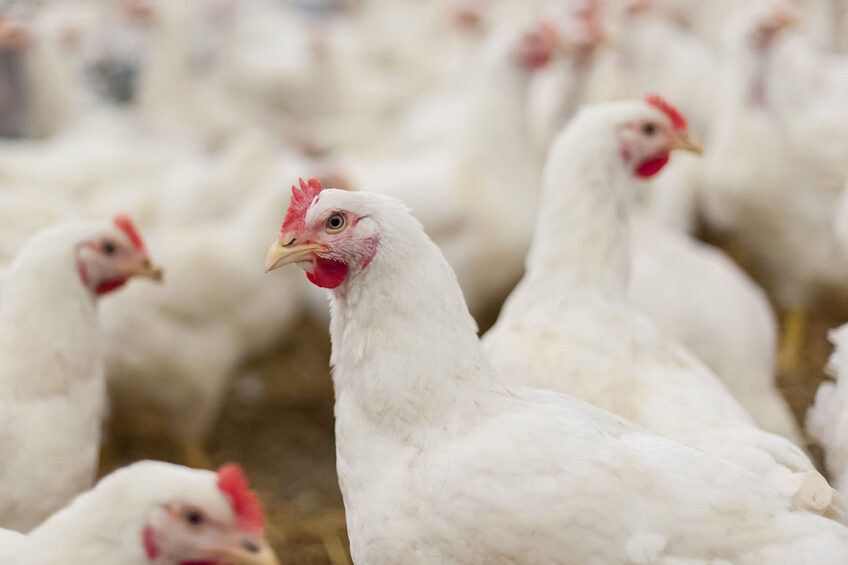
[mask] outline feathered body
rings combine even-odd
[[[844,493],[848,492],[848,381],[845,376],[848,371],[848,327],[843,326],[830,332],[830,339],[835,348],[828,365],[828,371],[835,380],[822,383],[817,391],[814,405],[808,410],[806,425],[808,432],[825,450],[825,464],[830,477],[837,489]]]
[[[330,262],[345,264],[343,281],[334,279],[331,306],[338,475],[344,498],[353,558],[356,563],[477,563],[556,564],[672,563],[802,564],[841,563],[848,544],[848,530],[833,521],[791,509],[787,498],[744,470],[667,439],[654,436],[605,411],[561,394],[507,386],[485,358],[455,276],[442,255],[402,204],[383,195],[325,190],[309,206],[302,228],[283,231],[269,253],[268,269],[299,260],[318,282]],[[337,212],[347,216],[347,231],[320,233]]]
[[[461,93],[460,123],[435,147],[389,165],[366,166],[353,164],[354,186],[361,186],[399,198],[410,206],[442,248],[456,271],[472,311],[478,313],[502,297],[521,275],[523,257],[531,238],[535,193],[541,160],[528,126],[526,117],[528,89],[535,70],[545,65],[555,49],[552,29],[542,26],[516,25],[512,23],[493,32],[479,54],[479,65]],[[522,59],[522,47],[528,38],[538,43],[539,60],[531,62]],[[502,266],[495,272],[489,267],[495,260]]]
[[[80,495],[24,538],[13,538],[21,565],[51,565],[62,562],[95,565],[111,565],[117,563],[132,565],[199,563],[212,563],[204,543],[196,543],[205,538],[219,548],[227,548],[234,540],[229,537],[234,533],[252,541],[257,551],[242,556],[246,565],[276,565],[277,561],[262,538],[261,509],[254,495],[246,490],[246,483],[235,484],[232,475],[242,473],[230,464],[217,472],[193,469],[156,461],[142,461],[116,471],[104,478],[90,491]],[[190,508],[202,514],[203,522],[194,526],[194,531],[182,532],[178,517],[169,514],[177,508]],[[164,540],[170,536],[181,541],[173,549]],[[164,534],[160,528],[166,525],[172,529]],[[212,534],[207,533],[210,526],[216,530]],[[0,544],[5,540],[0,530]],[[251,526],[244,524],[251,519]]]
[[[131,243],[117,226],[105,224],[61,225],[40,233],[22,250],[12,264],[3,284],[0,312],[0,455],[4,463],[0,468],[0,525],[26,532],[78,493],[91,486],[96,474],[100,441],[100,428],[105,406],[102,340],[97,315],[95,294],[82,278],[78,248],[103,236]]]
[[[714,134],[705,154],[703,197],[707,220],[714,229],[730,233],[781,306],[789,308],[805,307],[822,285],[840,286],[848,266],[832,231],[838,200],[845,181],[848,139],[845,135],[845,114],[840,103],[834,103],[833,72],[816,77],[816,61],[807,56],[802,65],[791,64],[803,42],[785,30],[789,17],[781,2],[757,2],[734,16],[724,36],[722,74],[718,77],[722,86],[717,100]],[[836,89],[836,99],[844,99],[845,87]]]
[[[763,290],[755,283],[720,250],[659,225],[637,213],[632,219],[630,279],[627,288],[627,299],[649,316],[663,334],[683,344],[711,369],[760,426],[767,431],[782,435],[801,445],[803,440],[796,422],[786,402],[777,390],[774,378],[777,335],[776,317]]]
[[[802,450],[787,439],[761,431],[708,367],[679,344],[661,335],[650,319],[631,305],[626,298],[630,258],[628,209],[634,187],[633,173],[622,161],[619,139],[620,131],[646,117],[659,122],[661,113],[645,103],[628,101],[584,108],[554,142],[546,165],[536,234],[527,261],[527,273],[502,308],[497,324],[484,336],[484,347],[497,368],[520,379],[521,384],[564,392],[616,413],[652,431],[696,447],[746,467],[795,496],[797,486],[808,478],[823,492],[800,503],[814,508],[829,505],[832,492]]]

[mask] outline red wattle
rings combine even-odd
[[[650,178],[659,172],[669,161],[669,154],[667,152],[659,156],[652,158],[642,163],[637,167],[636,172],[637,175],[642,178]]]
[[[96,288],[96,292],[99,296],[113,291],[120,288],[126,284],[128,278],[118,279],[108,280],[100,283]]]
[[[306,272],[308,280],[317,286],[324,288],[333,289],[337,287],[343,283],[348,273],[349,268],[346,263],[341,262],[314,256],[313,259],[313,273]]]

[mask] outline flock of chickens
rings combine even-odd
[[[839,0],[443,0],[24,0],[0,2],[0,263],[0,477],[0,565],[275,565],[261,504],[236,463],[209,472],[204,446],[233,378],[246,359],[271,349],[307,315],[324,321],[329,296],[338,475],[355,564],[815,565],[848,564],[848,325],[832,332],[831,374],[800,427],[774,383],[776,362],[789,372],[797,365],[809,307],[824,292],[848,296],[848,2]],[[181,448],[185,466],[142,460],[97,481],[101,431],[112,412],[156,420]],[[699,226],[721,235],[733,257],[757,274],[784,320],[781,337],[768,295],[723,251],[693,238]],[[823,475],[807,453],[802,426],[825,451]],[[481,338],[473,316],[500,306],[497,322]]]

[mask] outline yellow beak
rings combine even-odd
[[[701,143],[684,132],[679,135],[672,147],[672,149],[678,149],[691,152],[700,155],[703,153],[703,148]]]
[[[235,565],[279,565],[279,561],[273,550],[265,539],[251,540],[248,545],[241,545],[229,548],[224,548],[214,552],[218,560]]]
[[[265,271],[269,272],[285,265],[298,262],[311,260],[313,253],[317,251],[324,251],[325,247],[319,244],[311,243],[297,244],[293,242],[287,245],[283,245],[278,238],[269,248],[265,260]]]
[[[149,259],[145,259],[141,266],[132,273],[132,276],[148,278],[156,282],[161,282],[163,278],[163,269],[152,263]]]

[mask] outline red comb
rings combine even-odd
[[[688,126],[685,118],[677,109],[658,95],[649,95],[644,99],[648,104],[655,107],[667,115],[672,122],[673,126],[676,130],[686,130]]]
[[[113,220],[114,225],[126,234],[138,251],[145,251],[145,244],[134,223],[130,217],[126,215],[118,215]]]
[[[300,188],[294,185],[292,187],[292,195],[286,215],[281,228],[281,233],[287,233],[303,227],[305,223],[306,212],[316,196],[320,193],[323,188],[321,182],[317,179],[311,178],[305,183],[303,179],[299,179]]]
[[[264,526],[265,519],[261,504],[255,493],[249,489],[249,485],[243,470],[240,465],[233,463],[227,463],[217,470],[217,486],[229,499],[239,527],[246,530],[261,530]]]

